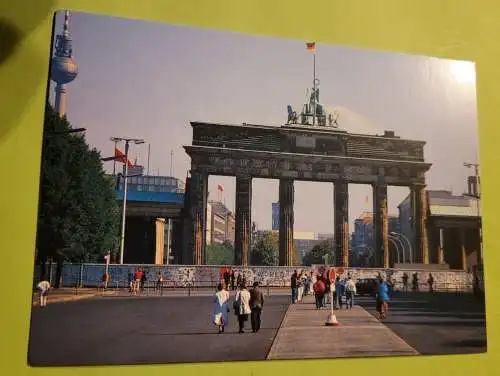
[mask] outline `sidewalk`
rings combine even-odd
[[[361,307],[356,306],[351,310],[338,310],[334,312],[341,326],[335,327],[324,326],[331,309],[316,310],[313,296],[306,296],[302,302],[290,306],[285,316],[268,355],[267,359],[300,359],[354,357],[385,356],[418,355],[417,351],[410,346],[393,332]]]
[[[58,289],[54,289],[50,291],[48,296],[47,303],[49,305],[55,303],[65,302],[79,300],[99,295],[99,294],[96,288],[84,288],[78,289],[77,294],[75,288],[62,288]],[[32,306],[40,306],[39,292],[35,292],[33,295]]]

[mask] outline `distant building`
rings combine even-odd
[[[279,223],[280,207],[279,202],[275,202],[277,203],[272,203],[272,230],[275,231],[279,231]]]
[[[454,195],[450,190],[426,190],[427,202],[427,231],[429,255],[429,263],[436,264],[440,263],[449,265],[451,269],[473,270],[482,262],[481,253],[480,228],[481,222],[478,197],[474,197],[477,190],[469,184],[469,192],[461,195]],[[414,217],[411,204],[411,196],[409,195],[398,205],[401,225],[401,233],[408,238],[412,245],[413,252],[417,252],[415,245],[415,225],[413,221]]]
[[[373,213],[369,212],[363,212],[359,217],[354,220],[354,231],[352,235],[352,246],[355,251],[357,248],[368,247],[374,248],[373,220]]]
[[[373,253],[375,248],[374,219],[372,212],[365,212],[360,215],[360,217],[354,220],[354,231],[351,237],[351,248],[353,256],[353,262],[357,264],[361,263],[362,264],[357,266],[374,266],[375,261]],[[399,216],[393,215],[388,215],[388,228],[389,234],[394,233],[400,233],[401,231]],[[393,239],[399,248],[400,246],[399,239]],[[390,241],[390,247],[393,246],[392,241]]]
[[[234,245],[235,235],[235,216],[222,202],[214,201],[209,201],[207,205],[207,244],[221,244],[226,241],[228,241]]]
[[[165,192],[184,193],[185,191],[185,183],[181,180],[177,178],[168,176],[164,176],[142,175],[143,171],[143,166],[135,166],[128,169],[127,189],[130,191]],[[123,191],[124,183],[124,178],[120,175],[118,175],[119,189]]]

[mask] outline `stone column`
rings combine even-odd
[[[293,261],[294,239],[293,235],[294,217],[294,181],[291,179],[280,179],[279,188],[279,208],[280,212],[279,217],[279,266],[289,266],[293,265]]]
[[[414,222],[416,231],[415,232],[417,259],[417,263],[429,264],[428,240],[427,231],[427,199],[424,185],[416,185],[411,188],[414,206],[413,211],[415,218]]]
[[[439,243],[437,251],[437,263],[440,264],[444,264],[444,231],[443,227],[438,229],[439,233]]]
[[[235,264],[244,266],[248,265],[251,231],[251,210],[252,188],[252,178],[248,176],[236,176],[236,215],[235,238]]]
[[[389,268],[389,242],[388,223],[387,192],[387,185],[383,183],[378,183],[373,185],[374,222],[375,244],[375,251],[376,259],[378,263],[377,267]]]
[[[193,258],[193,264],[198,265],[202,265],[205,260],[205,245],[204,241],[206,237],[205,231],[206,225],[207,192],[208,182],[208,174],[198,171],[191,171],[190,190],[190,198],[191,202],[190,213],[190,220],[193,224],[191,238],[192,236]]]
[[[164,264],[165,250],[165,218],[156,218],[155,223],[156,242],[155,243],[155,264],[160,265]]]
[[[348,210],[348,202],[349,198],[348,191],[348,183],[342,180],[335,183],[334,188],[334,211],[335,233],[335,266],[339,266],[348,267],[349,261],[349,230],[348,225],[349,221]]]
[[[459,229],[460,233],[460,240],[461,260],[461,266],[462,270],[467,271],[467,257],[465,243],[465,230],[463,229]]]

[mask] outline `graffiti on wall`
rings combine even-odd
[[[140,269],[145,272],[147,281],[155,283],[161,273],[167,287],[184,287],[189,286],[214,288],[222,279],[225,266],[161,265],[110,265],[108,270],[111,286],[127,286],[135,271]],[[431,273],[434,280],[434,286],[439,289],[470,290],[474,279],[472,274],[461,271],[435,271],[384,269],[341,268],[345,270],[337,269],[337,273],[342,279],[349,276],[355,281],[365,278],[374,278],[380,275],[389,280],[401,285],[405,272],[409,279],[410,284],[415,273],[421,286],[426,284]],[[256,281],[264,286],[277,287],[285,287],[290,286],[291,275],[295,270],[313,274],[313,276],[327,272],[327,268],[322,265],[314,265],[310,267],[282,267],[250,266],[246,267],[236,266],[226,267],[231,271],[235,271],[235,277],[241,275],[249,285]],[[84,286],[92,287],[100,285],[105,271],[105,264],[64,264],[61,283],[65,287]],[[51,278],[55,278],[53,272]],[[39,268],[36,274],[39,275]]]

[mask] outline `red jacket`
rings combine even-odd
[[[313,291],[316,293],[324,293],[326,288],[324,283],[320,280],[316,282],[315,282],[313,286]]]

